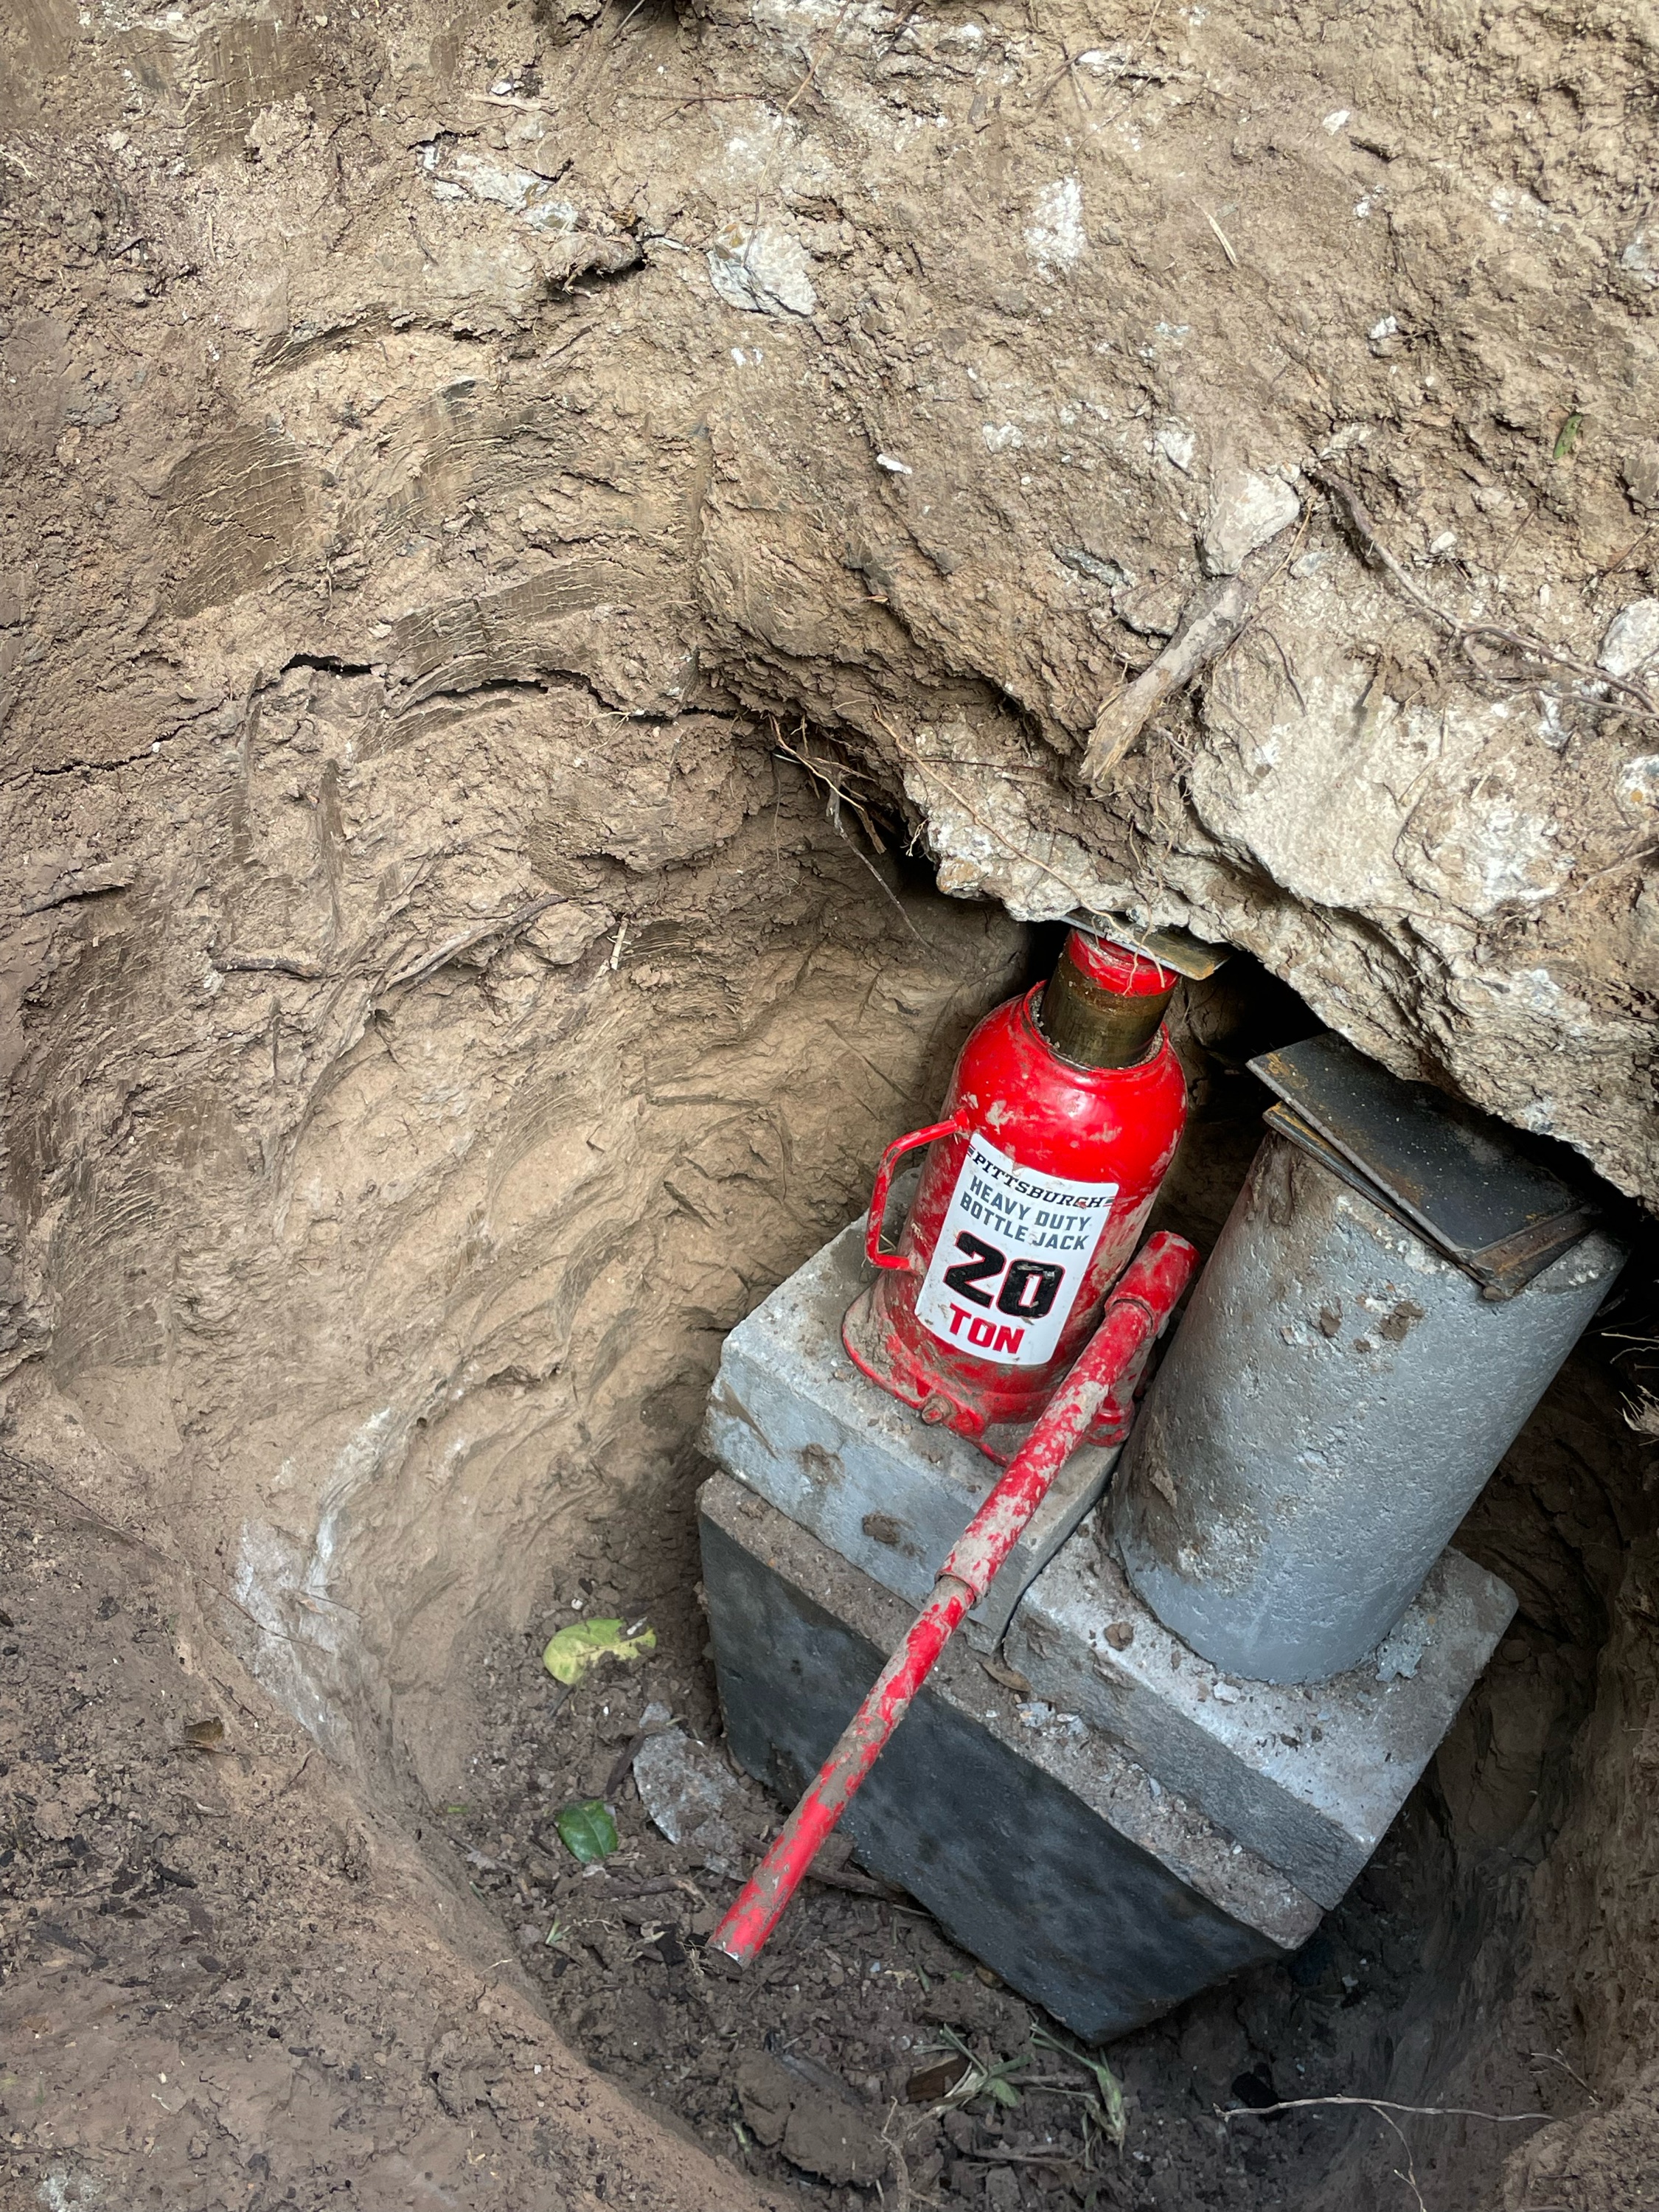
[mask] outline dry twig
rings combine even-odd
[[[314,964],[284,955],[209,955],[210,963],[216,971],[222,973],[278,973],[307,981],[323,980],[326,971]]]
[[[1099,710],[1079,769],[1085,786],[1098,795],[1109,775],[1131,748],[1151,717],[1175,694],[1182,690],[1236,640],[1255,611],[1261,586],[1235,574],[1218,582],[1200,596],[1190,619],[1144,672]]]
[[[1224,2122],[1237,2117],[1267,2118],[1283,2112],[1323,2106],[1352,2107],[1372,2111],[1401,2141],[1407,2170],[1394,2169],[1395,2174],[1412,2193],[1417,2212],[1427,2212],[1416,2173],[1409,2141],[1395,2116],[1473,2118],[1498,2124],[1546,2122],[1554,2116],[1540,2112],[1498,2114],[1470,2108],[1414,2106],[1377,2098],[1336,2094],[1283,2100],[1261,2106],[1242,2106],[1222,2109],[1218,2115]],[[1564,2212],[1564,2208],[1529,2208],[1528,2212]]]
[[[1559,2067],[1583,2090],[1593,2106],[1599,2106],[1601,2100],[1582,2075],[1566,2061],[1559,2050],[1553,2052],[1533,2052],[1527,2054],[1533,2061],[1550,2063]],[[1624,1337],[1624,1341],[1651,1346],[1653,1340],[1644,1336]],[[1603,1333],[1610,1339],[1619,1340],[1617,1332],[1607,1330]]]
[[[929,949],[900,899],[872,860],[852,840],[841,819],[841,807],[848,806],[857,817],[877,854],[884,854],[887,849],[863,804],[836,781],[826,765],[814,761],[806,751],[799,749],[783,737],[774,717],[772,720],[775,739],[781,752],[804,768],[811,778],[831,794],[825,811],[834,829],[871,875],[885,898],[893,908],[914,939],[926,951]]]
[[[540,896],[508,915],[483,922],[449,939],[410,966],[386,978],[376,989],[376,1000],[387,993],[423,980],[463,952],[493,938],[505,938],[515,933],[545,910],[563,902],[563,893],[551,893]]]
[[[786,117],[793,111],[797,102],[815,80],[823,64],[830,58],[839,45],[842,31],[852,9],[854,0],[843,0],[843,3],[828,39],[781,112]]]
[[[1453,2117],[1478,2118],[1498,2124],[1543,2123],[1556,2116],[1540,2112],[1498,2114],[1472,2108],[1416,2106],[1374,2097],[1333,2094],[1282,2100],[1259,2107],[1246,2106],[1220,2109],[1218,2116],[1224,2121],[1236,2117],[1260,2118],[1282,2111],[1326,2106],[1357,2107],[1420,2117]]]
[[[876,854],[884,854],[886,848],[863,804],[839,783],[830,769],[839,767],[842,775],[860,774],[848,764],[816,761],[804,747],[805,732],[801,732],[803,744],[797,745],[783,736],[775,716],[769,716],[775,744],[782,752],[805,769],[812,780],[830,793],[836,804],[849,807],[857,816]]]

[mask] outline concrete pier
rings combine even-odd
[[[853,1224],[776,1290],[727,1337],[709,1401],[702,1442],[711,1457],[836,1552],[889,1589],[921,1604],[951,1547],[996,1480],[1000,1468],[972,1444],[943,1428],[925,1425],[913,1410],[870,1383],[846,1357],[840,1334],[842,1314],[873,1275],[864,1256],[861,1222]],[[1119,1452],[1087,1446],[1073,1455],[963,1632],[981,1650],[994,1648],[1025,1589],[1100,1496]]]
[[[1150,1389],[1125,1451],[1109,1510],[1113,1542],[1140,1597],[1193,1649],[1234,1674],[1279,1683],[1321,1681],[1354,1668],[1391,1632],[1615,1279],[1625,1255],[1600,1231],[1586,1235],[1514,1296],[1498,1302],[1421,1237],[1284,1137],[1267,1137]]]
[[[1282,1686],[1253,1680],[1218,1669],[1165,1629],[1134,1591],[1105,1544],[1097,1513],[1036,1580],[1014,1616],[1004,1654],[1043,1699],[1079,1716],[1242,1843],[1258,1851],[1324,1908],[1335,1905],[1365,1865],[1441,1741],[1515,1613],[1516,1596],[1499,1579],[1451,1549],[1443,1553],[1394,1635],[1356,1668],[1320,1684]]]

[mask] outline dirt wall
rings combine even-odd
[[[4,1880],[0,1889],[6,1956],[0,2011],[8,2063],[0,2087],[0,2204],[11,2212],[126,2206],[216,2212],[228,2205],[358,2203],[379,2212],[508,2203],[564,2212],[644,2200],[687,2212],[757,2212],[763,2202],[732,2166],[684,2142],[580,2064],[559,2040],[485,1908],[422,1853],[418,1827],[382,1816],[222,1648],[210,1595],[181,1562],[87,1511],[83,1482],[70,1490],[0,1454],[0,1573],[4,1582]]]
[[[479,694],[374,738],[374,683],[304,669],[270,690],[222,789],[191,790],[189,833],[124,806],[118,819],[131,886],[33,917],[45,991],[67,1022],[25,1012],[12,1166],[28,1213],[34,1355],[18,1370],[13,1413],[19,1446],[52,1459],[79,1423],[104,1445],[126,1510],[165,1520],[222,1592],[222,1626],[261,1677],[330,1749],[361,1765],[395,1741],[429,1789],[452,1788],[463,1755],[468,1626],[523,1621],[569,1532],[599,1519],[669,1510],[725,1330],[854,1210],[880,1145],[927,1115],[962,1034],[1018,976],[1025,933],[994,908],[897,898],[835,831],[803,772],[708,715],[640,728],[574,692]]]
[[[401,708],[495,681],[577,675],[613,710],[668,714],[735,696],[832,730],[924,818],[948,888],[989,887],[1028,915],[1123,902],[1248,945],[1367,1049],[1578,1146],[1625,1188],[1655,1188],[1648,1099],[1654,716],[1653,263],[1638,176],[1654,61],[1644,17],[1626,9],[1176,10],[645,6],[623,17],[555,8],[180,9],[154,22],[40,0],[7,26],[17,296],[6,436],[17,475],[14,743],[42,773],[233,744],[252,696],[302,654],[380,674]],[[1239,568],[1265,596],[1245,640],[1096,793],[1079,770],[1095,713],[1184,625],[1213,572]],[[1358,543],[1331,477],[1360,495],[1391,571]]]
[[[1350,9],[741,5],[185,5],[162,14],[33,0],[0,24],[0,208],[6,258],[1,841],[9,857],[0,1018],[8,1090],[0,1333],[12,1441],[205,1579],[216,1632],[336,1754],[443,1786],[465,1742],[468,1654],[527,1614],[562,1531],[675,1500],[720,1334],[855,1206],[879,1143],[930,1109],[957,1038],[1022,970],[1024,919],[1111,904],[1243,946],[1367,1051],[1576,1146],[1620,1189],[1651,1200],[1659,471],[1650,403],[1658,253],[1641,191],[1656,67],[1650,25],[1621,6]],[[1573,1990],[1599,2083],[1635,2078],[1658,1973],[1638,1879],[1649,1637],[1640,1566],[1596,1572],[1612,1632],[1563,1857],[1547,1861],[1536,1954]],[[1093,723],[1236,573],[1255,619],[1102,778],[1086,765]]]

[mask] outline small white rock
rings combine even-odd
[[[817,304],[811,277],[811,258],[796,237],[777,226],[763,225],[750,232],[740,224],[726,224],[717,233],[707,258],[714,289],[726,303],[744,312],[811,317]]]
[[[1194,433],[1180,422],[1172,421],[1159,426],[1154,433],[1153,444],[1175,467],[1185,473],[1190,473],[1196,442]]]
[[[1376,1678],[1383,1683],[1414,1677],[1430,1644],[1430,1624],[1413,1604],[1376,1650]]]
[[[1620,263],[1625,270],[1649,289],[1659,285],[1659,226],[1644,224],[1631,239],[1620,256]]]
[[[648,1737],[633,1761],[633,1776],[642,1804],[652,1822],[671,1843],[682,1844],[700,1854],[700,1863],[739,1877],[744,1852],[731,1822],[743,1805],[744,1786],[712,1751],[691,1739],[679,1728],[668,1727]]]
[[[1074,266],[1088,248],[1089,239],[1084,224],[1080,183],[1075,176],[1058,179],[1038,194],[1031,222],[1024,235],[1028,251],[1045,276],[1051,276],[1055,267],[1064,270]]]
[[[908,477],[913,474],[911,467],[896,457],[884,453],[878,453],[875,457],[877,466],[890,475]]]
[[[1605,631],[1597,663],[1607,673],[1624,679],[1636,676],[1659,655],[1659,599],[1650,599],[1630,602],[1614,616]]]
[[[1202,542],[1203,565],[1213,575],[1234,575],[1249,556],[1295,521],[1301,509],[1297,490],[1281,479],[1250,471],[1224,477],[1217,484]]]

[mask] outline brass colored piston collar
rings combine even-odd
[[[1084,973],[1073,958],[1068,945],[1033,1012],[1036,1026],[1054,1053],[1074,1066],[1088,1068],[1125,1068],[1142,1058],[1156,1038],[1176,985],[1173,977],[1168,989],[1126,996],[1101,986]]]

